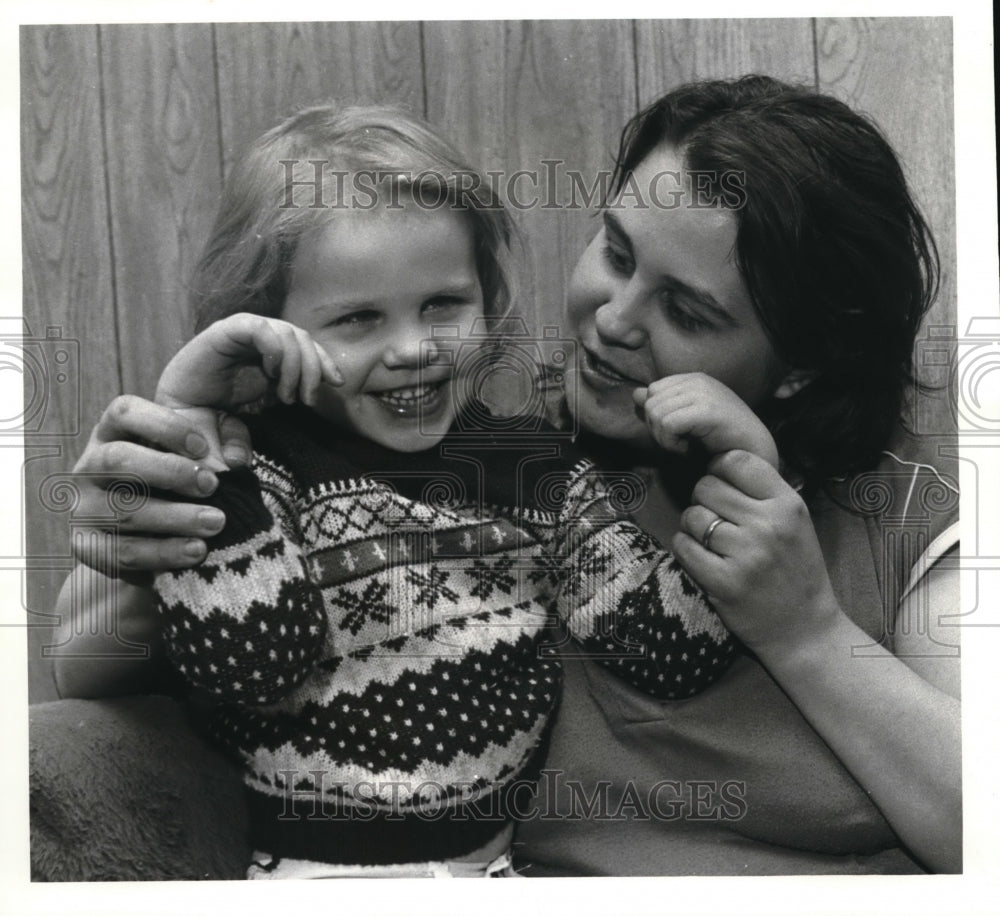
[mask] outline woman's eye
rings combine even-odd
[[[688,311],[677,302],[673,291],[668,291],[663,294],[664,310],[670,320],[678,327],[687,332],[695,332],[707,329],[711,327],[710,323]]]
[[[624,252],[619,250],[609,243],[605,243],[602,247],[602,254],[605,261],[614,272],[621,274],[630,274],[633,268],[631,256]]]

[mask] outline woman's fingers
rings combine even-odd
[[[99,529],[80,531],[73,543],[73,552],[77,560],[109,577],[117,578],[136,573],[192,567],[200,563],[205,557],[207,548],[203,540],[196,538],[171,537],[167,538],[149,538],[115,535]]]
[[[182,456],[156,450],[131,442],[119,440],[90,449],[76,466],[75,473],[88,474],[97,488],[105,488],[116,480],[139,477],[149,488],[167,491],[180,496],[202,498],[213,493],[219,483],[215,473],[197,462]]]
[[[691,577],[704,589],[711,599],[716,600],[720,588],[724,586],[731,574],[730,561],[725,557],[703,547],[701,542],[682,530],[676,533],[672,541],[672,548],[675,556]]]
[[[122,395],[115,398],[102,415],[93,433],[93,438],[100,442],[109,442],[117,440],[148,441],[167,451],[195,459],[203,458],[209,451],[209,435],[215,435],[216,424],[205,415],[200,419],[196,415],[184,416],[171,409],[133,395]]]
[[[730,556],[738,545],[738,529],[734,523],[703,505],[692,505],[685,510],[681,518],[681,530],[688,534],[693,540],[704,548],[722,557]]]
[[[776,497],[788,490],[788,485],[777,470],[766,461],[750,452],[735,449],[715,456],[708,465],[708,472],[753,499],[762,500]]]
[[[709,473],[699,480],[692,491],[691,501],[692,505],[699,505],[719,516],[738,524],[754,514],[758,510],[759,501],[750,497],[729,483]]]
[[[224,512],[217,508],[202,504],[173,502],[152,496],[133,510],[121,510],[114,515],[114,522],[118,531],[129,536],[177,536],[201,538],[214,536],[224,528],[226,519]]]

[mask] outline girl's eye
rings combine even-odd
[[[631,256],[624,252],[619,250],[609,243],[605,243],[602,247],[602,254],[605,261],[612,270],[616,273],[624,275],[630,274],[633,268]]]
[[[677,302],[676,295],[673,291],[669,290],[662,294],[665,314],[679,329],[692,333],[710,328],[710,323],[688,311]]]
[[[425,312],[429,311],[436,312],[453,310],[468,304],[468,300],[455,296],[438,296],[428,300],[422,305]]]
[[[339,316],[333,320],[332,325],[338,327],[342,327],[361,326],[375,322],[379,318],[378,313],[373,310],[359,310]]]

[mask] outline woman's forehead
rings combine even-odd
[[[660,276],[677,280],[688,286],[702,290],[723,305],[740,314],[751,308],[750,299],[738,267],[736,243],[738,227],[737,213],[715,194],[714,201],[706,191],[708,176],[687,168],[680,152],[671,146],[662,146],[655,149],[638,164],[604,214],[606,232],[613,238],[617,235],[630,246],[637,270],[651,281]]]

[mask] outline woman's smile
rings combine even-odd
[[[593,349],[585,345],[581,345],[580,350],[581,356],[579,368],[581,380],[589,387],[600,390],[607,390],[623,387],[634,388],[646,385],[648,381],[631,376],[621,371],[613,364],[596,355]]]
[[[641,206],[625,194],[603,212],[603,226],[579,260],[570,282],[567,310],[573,335],[581,342],[581,356],[575,373],[580,383],[574,406],[580,426],[600,435],[643,447],[651,443],[642,412],[637,410],[631,397],[634,389],[671,375],[698,371],[724,382],[754,409],[771,396],[780,377],[777,358],[756,314],[734,256],[737,232],[737,218],[731,210],[680,206],[670,209]],[[659,174],[686,170],[683,154],[667,145],[651,152],[635,169],[635,180],[644,188]]]

